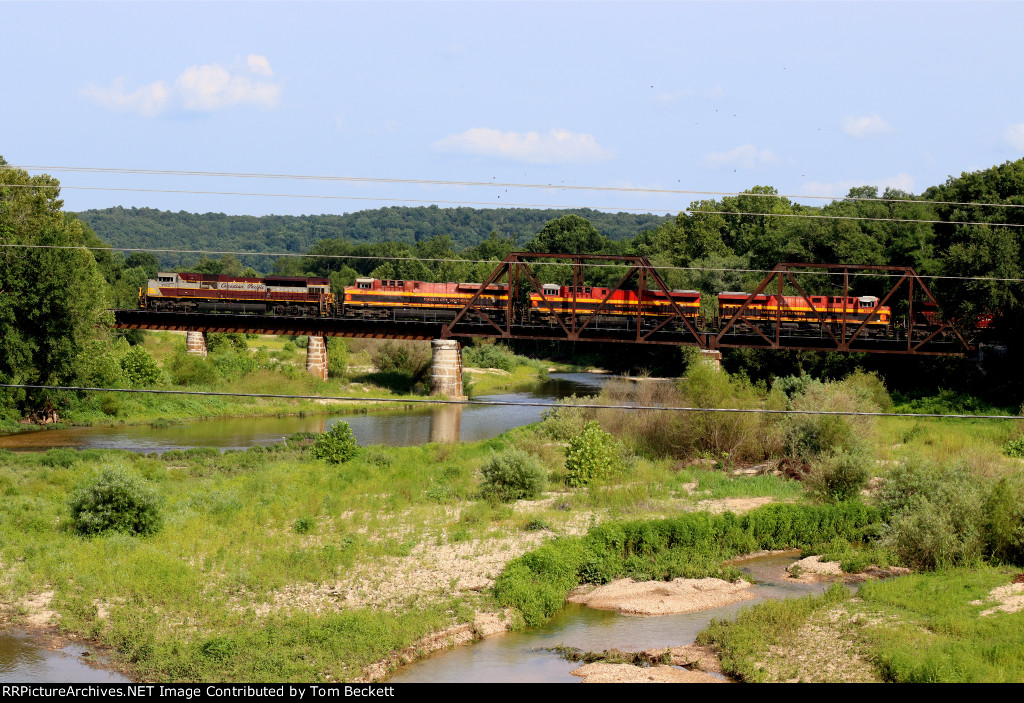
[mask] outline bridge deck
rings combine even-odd
[[[387,339],[430,340],[445,337],[448,319],[426,320],[366,320],[355,318],[304,317],[225,313],[175,313],[132,309],[114,310],[115,328],[136,329],[292,335],[331,336]],[[714,331],[699,331],[698,337],[687,330],[658,330],[639,342],[635,329],[592,327],[583,328],[572,342],[680,345],[708,348],[715,336]],[[781,335],[777,344],[757,334],[732,332],[714,343],[717,348],[740,347],[775,349],[836,351],[836,347],[829,335]],[[448,337],[481,337],[567,341],[565,333],[560,327],[541,324],[513,324],[500,333],[492,324],[464,321],[447,332]],[[905,339],[858,338],[849,347],[850,352],[939,355],[964,354],[964,348],[958,343],[930,340],[925,348],[914,349]]]

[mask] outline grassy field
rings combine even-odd
[[[1010,421],[902,421],[895,419],[855,426],[791,424],[690,414],[669,419],[655,411],[614,417],[567,406],[543,421],[484,442],[396,448],[362,447],[348,464],[334,465],[314,458],[307,438],[223,454],[204,448],[146,456],[117,451],[55,449],[40,455],[0,452],[0,616],[26,626],[50,624],[108,647],[118,665],[140,681],[331,681],[356,679],[371,665],[433,633],[474,621],[478,613],[496,613],[510,623],[541,622],[558,608],[573,585],[629,577],[740,576],[722,560],[759,549],[799,548],[841,560],[850,569],[923,558],[905,546],[929,547],[934,561],[912,576],[865,585],[856,599],[838,589],[819,599],[762,605],[732,623],[715,624],[701,638],[719,649],[728,672],[749,681],[815,678],[793,649],[812,630],[846,646],[835,656],[860,662],[859,674],[884,680],[1024,680],[1019,644],[1024,613],[980,614],[999,605],[991,590],[1009,583],[1018,568],[996,565],[994,545],[1012,560],[1023,526],[1016,489],[1021,462],[1002,451],[1021,429]],[[873,447],[858,482],[881,475],[891,482],[844,503],[817,503],[810,493],[818,459],[803,483],[749,465],[816,433]],[[134,477],[159,496],[163,528],[145,537],[110,532],[87,538],[76,531],[68,498],[106,466]],[[548,480],[545,494],[504,504],[483,498],[483,467],[514,449],[533,457]],[[695,375],[677,392],[708,397],[726,407],[755,400],[760,390],[735,380]],[[604,444],[581,445],[595,417],[617,434]],[[848,386],[811,389],[817,401],[852,396]],[[594,462],[585,481],[570,458],[579,450]],[[536,372],[526,367],[495,377],[511,384]],[[907,485],[929,502],[918,505],[890,487]],[[925,467],[900,475],[901,466],[915,461]],[[669,394],[647,384],[636,393]]]

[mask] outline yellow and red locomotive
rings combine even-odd
[[[763,331],[774,331],[776,323],[785,332],[819,332],[822,324],[838,328],[845,322],[848,329],[855,329],[866,322],[865,333],[871,336],[888,336],[891,323],[891,310],[887,305],[876,308],[879,299],[874,296],[846,297],[826,296],[784,296],[760,294],[755,296],[743,310],[743,318]],[[728,322],[752,295],[744,292],[724,292],[718,294],[720,326]]]
[[[279,276],[256,278],[184,272],[179,273],[159,272],[155,280],[149,279],[145,288],[140,288],[139,309],[175,312],[233,312],[284,315],[313,316],[334,315],[335,302],[328,279]]]
[[[663,290],[616,290],[608,287],[588,286],[562,286],[555,284],[543,284],[541,288],[543,295],[535,292],[529,295],[531,319],[552,320],[552,315],[567,316],[575,310],[577,317],[585,317],[597,312],[595,320],[598,324],[625,326],[640,316],[649,324],[657,325],[663,319],[675,314],[674,304],[691,323],[696,326],[700,314],[701,292],[693,290],[673,290],[667,295]]]
[[[397,279],[356,278],[354,284],[344,288],[344,299],[338,310],[339,316],[369,319],[451,319],[480,291],[474,306],[493,317],[501,317],[507,309],[508,299],[508,289],[506,284],[491,284],[481,293],[481,283],[438,283]]]

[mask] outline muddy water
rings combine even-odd
[[[385,444],[393,446],[405,446],[444,441],[476,441],[492,437],[513,428],[538,421],[544,408],[533,406],[417,406],[411,409],[360,414],[345,414],[296,417],[240,418],[184,423],[161,428],[146,426],[86,427],[26,432],[0,437],[0,447],[18,451],[43,451],[56,447],[120,449],[147,453],[194,447],[216,447],[222,449],[238,449],[280,442],[284,437],[300,431],[321,432],[340,421],[348,422],[360,445]],[[596,394],[607,377],[577,373],[573,374],[551,374],[547,381],[530,385],[509,393],[477,397],[473,400],[492,400],[516,403],[557,400],[575,394],[581,396]]]
[[[7,683],[124,683],[131,680],[117,673],[96,668],[90,664],[91,655],[85,647],[73,644],[53,651],[42,648],[25,633],[18,631],[0,632],[0,682]]]
[[[465,646],[442,652],[404,667],[389,678],[390,682],[580,682],[570,672],[580,667],[580,663],[566,661],[547,649],[558,646],[574,647],[586,651],[600,651],[615,648],[626,652],[690,644],[711,619],[732,618],[740,610],[763,600],[796,597],[823,592],[829,584],[805,584],[786,579],[784,569],[800,555],[794,552],[740,561],[735,566],[755,577],[757,584],[753,588],[755,599],[693,613],[656,616],[630,616],[568,604],[546,625],[523,632],[505,633]]]

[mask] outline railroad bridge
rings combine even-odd
[[[644,256],[624,256],[512,253],[500,262],[476,292],[457,310],[422,310],[411,316],[402,309],[370,319],[344,315],[323,317],[204,312],[158,312],[150,310],[114,310],[117,328],[186,331],[189,353],[206,355],[205,335],[209,332],[308,335],[306,369],[321,378],[327,379],[327,336],[432,341],[431,392],[452,397],[462,397],[460,339],[475,337],[561,341],[606,344],[655,344],[699,347],[707,362],[718,367],[723,347],[929,355],[961,355],[975,350],[959,330],[923,311],[938,309],[936,300],[920,276],[911,267],[782,263],[769,272],[752,294],[733,294],[734,304],[707,317],[680,309],[662,277]],[[849,298],[851,277],[871,276],[895,281],[861,321],[847,312],[845,302],[841,312],[827,313],[806,291],[794,274],[816,274],[815,279],[842,277],[842,301]],[[583,291],[586,267],[611,266],[626,270],[616,285],[607,289],[600,303],[578,304],[576,291]],[[556,308],[546,296],[534,266],[561,263],[572,273],[571,299]],[[614,325],[607,322],[615,293],[626,291],[645,299],[668,301],[655,312],[635,304],[635,314],[619,315]],[[867,318],[889,305],[897,305],[903,312],[901,320],[893,320],[885,335],[867,333]],[[509,292],[505,310],[482,304],[481,295],[491,284],[504,284]],[[769,295],[783,301],[784,292],[788,298],[768,313],[756,306]],[[534,290],[538,315],[525,314],[522,302]],[[787,316],[794,305],[805,311],[803,323],[795,327]]]

